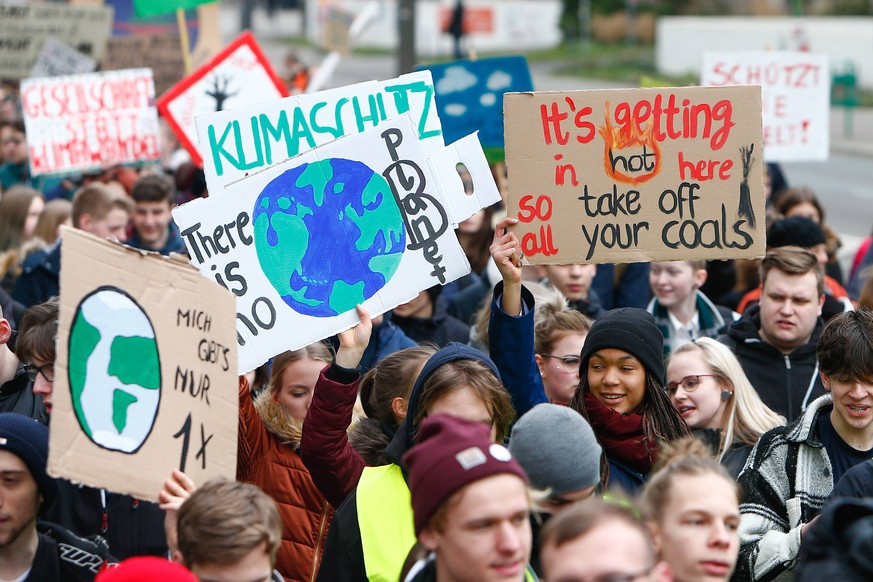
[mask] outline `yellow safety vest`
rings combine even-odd
[[[383,466],[365,468],[356,488],[356,505],[367,579],[371,582],[397,582],[408,553],[416,542],[410,492],[399,465],[390,464]],[[525,582],[534,582],[538,580],[531,567],[525,569]]]
[[[410,550],[416,542],[410,492],[399,466],[393,463],[385,466],[365,467],[356,489],[356,501],[358,522],[361,535],[366,574],[369,582],[397,582],[405,560]]]

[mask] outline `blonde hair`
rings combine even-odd
[[[718,476],[730,483],[739,503],[741,492],[738,485],[723,466],[712,458],[706,445],[695,437],[685,437],[669,443],[662,443],[658,460],[654,467],[649,480],[639,496],[642,507],[648,521],[661,522],[673,488],[676,477],[712,475]]]
[[[536,354],[549,354],[556,343],[568,335],[573,334],[587,334],[593,321],[580,312],[570,308],[564,295],[558,290],[549,286],[541,286],[542,290],[539,296],[535,296],[536,305],[534,317],[535,321],[534,338]]]
[[[724,386],[731,391],[732,395],[727,401],[721,429],[721,438],[716,458],[720,462],[726,453],[736,441],[753,446],[763,433],[773,428],[786,424],[786,420],[764,404],[757,392],[748,379],[735,355],[728,347],[711,338],[702,338],[682,345],[672,354],[671,358],[683,353],[699,352],[706,363]]]
[[[276,555],[282,540],[282,522],[274,500],[257,487],[251,484],[230,481],[222,477],[208,481],[193,493],[181,506],[178,512],[178,547],[185,565],[189,567],[206,564],[231,564],[240,560],[264,543],[272,567],[275,563]]]
[[[307,359],[324,362],[329,365],[333,359],[333,353],[330,347],[323,342],[319,341],[297,350],[287,351],[275,357],[272,364],[271,375],[267,388],[270,398],[276,395],[281,391],[282,375],[286,368],[299,361]]]
[[[34,237],[38,237],[47,244],[52,244],[58,239],[58,227],[71,217],[72,209],[72,203],[64,199],[55,199],[46,203],[45,207],[38,220],[34,232]]]

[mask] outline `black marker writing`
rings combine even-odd
[[[422,250],[425,259],[434,267],[430,274],[442,284],[446,282],[445,273],[446,269],[441,264],[443,258],[439,251],[437,240],[448,228],[448,218],[445,210],[436,198],[424,192],[426,185],[424,174],[418,165],[410,160],[400,160],[397,149],[403,138],[401,131],[393,128],[381,133],[394,163],[384,170],[383,175],[388,182],[402,215],[410,241],[407,245],[408,251]]]

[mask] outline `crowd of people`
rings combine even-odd
[[[175,205],[207,194],[202,171],[171,153],[172,163],[112,168],[76,176],[32,177],[15,84],[3,83],[0,130],[0,581],[350,581],[678,581],[870,579],[873,534],[873,393],[873,247],[866,240],[847,274],[836,259],[840,238],[825,224],[825,207],[808,188],[790,188],[776,166],[768,168],[767,254],[762,260],[657,262],[649,264],[524,266],[513,218],[497,207],[484,209],[460,225],[457,234],[473,271],[458,281],[424,290],[410,301],[374,318],[359,305],[359,324],[329,339],[280,355],[238,379],[239,411],[237,480],[219,479],[196,485],[186,473],[173,471],[154,503],[48,476],[47,465],[59,313],[59,279],[64,226],[162,255],[187,251],[170,213]]]

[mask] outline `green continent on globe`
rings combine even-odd
[[[79,309],[71,329],[69,357],[69,379],[73,405],[77,415],[81,422],[83,430],[89,437],[93,436],[85,418],[81,405],[81,395],[86,383],[87,375],[87,365],[89,360],[100,340],[101,335],[99,330],[88,322],[83,312]]]
[[[116,336],[112,341],[110,351],[110,360],[108,368],[108,373],[126,384],[138,385],[148,389],[158,389],[160,385],[160,369],[156,341],[152,338],[133,336]]]
[[[263,189],[254,206],[253,217],[256,250],[261,268],[272,285],[290,307],[299,313],[320,317],[330,317],[353,309],[356,304],[364,302],[385,286],[398,270],[404,252],[406,240],[402,213],[386,180],[361,162],[340,158],[330,158],[300,165],[277,176]]]
[[[136,396],[125,391],[117,389],[113,391],[113,398],[112,407],[113,411],[112,420],[117,432],[122,433],[127,425],[128,415],[128,408],[134,403],[138,401]]]

